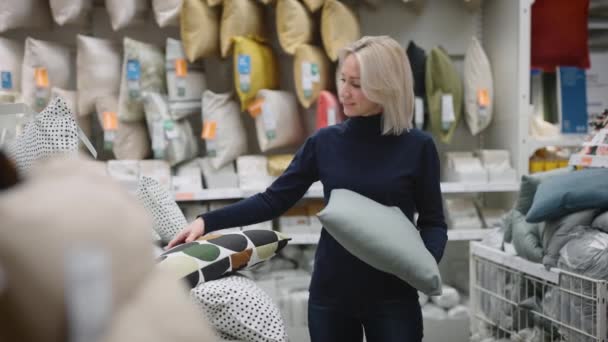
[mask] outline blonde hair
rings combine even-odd
[[[340,50],[338,73],[340,73],[344,60],[351,54],[357,58],[359,65],[362,91],[369,100],[379,104],[383,107],[383,113],[382,134],[387,135],[398,135],[411,128],[414,109],[413,77],[409,61],[405,51],[398,42],[388,36],[366,36]]]

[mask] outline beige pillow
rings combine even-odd
[[[148,10],[149,10],[149,0],[105,0],[105,4],[109,15],[112,28],[115,31],[128,27],[141,25],[145,23]]]
[[[118,102],[116,96],[108,96],[97,99],[96,103],[97,113],[99,122],[104,131],[104,146],[111,147],[114,154],[117,159],[126,160],[140,160],[145,158],[151,154],[150,145],[147,129],[145,122],[123,122],[117,119]],[[113,125],[112,130],[108,130],[104,125],[103,115],[106,113],[113,113],[115,123]]]
[[[2,0],[0,3],[0,32],[5,32],[9,30],[21,28],[50,28],[52,25],[52,18],[48,2],[39,0]]]
[[[296,48],[300,45],[311,41],[313,34],[313,23],[311,17],[303,5],[297,0],[278,0],[276,8],[276,28],[280,45],[284,51],[291,55],[295,53]]]
[[[82,115],[93,113],[95,110],[95,101],[99,97],[118,94],[120,85],[122,54],[120,44],[107,40],[81,35],[77,35],[77,59],[76,57],[77,68],[78,112]]]
[[[291,93],[285,91],[259,90],[256,101],[259,101],[260,111],[257,115],[256,120],[256,128],[259,146],[262,152],[284,147],[295,145],[302,142],[304,136],[304,132],[295,96]]]
[[[465,55],[463,78],[464,91],[465,117],[470,131],[472,135],[476,135],[485,129],[490,125],[493,115],[493,104],[494,100],[493,79],[490,62],[479,41],[473,36]]]
[[[215,6],[222,4],[223,0],[207,0],[207,4],[212,7]]]
[[[83,26],[87,24],[91,18],[90,16],[93,8],[93,1],[89,0],[50,0],[50,6],[54,20],[59,26],[68,25],[72,25]]]
[[[223,9],[220,30],[221,57],[228,57],[232,52],[233,38],[238,36],[247,37],[252,37],[263,40],[266,36],[264,32],[264,20],[262,7],[254,0],[223,0]]]
[[[175,26],[179,26],[179,22],[180,12],[182,4],[182,0],[152,0],[152,6],[156,22],[160,27]]]
[[[329,57],[333,61],[337,61],[339,55],[339,51],[344,47],[360,38],[360,29],[358,20],[353,11],[341,2],[334,0],[326,0],[323,6],[323,10],[321,18],[321,35],[324,47]]]
[[[296,49],[293,67],[296,92],[300,104],[308,109],[317,99],[321,91],[330,88],[330,63],[324,52],[320,48],[310,45],[303,44]]]
[[[57,87],[67,89],[75,89],[75,70],[74,55],[72,50],[65,46],[51,42],[39,40],[28,37],[25,42],[24,61],[23,59],[21,80],[23,100],[31,108],[36,111],[42,110],[47,104],[50,98],[50,92],[52,87]]]
[[[219,48],[219,13],[218,8],[210,8],[204,0],[183,0],[182,8],[180,16],[180,33],[185,53],[189,61],[193,62],[202,57],[207,57],[218,54]]]
[[[315,12],[322,7],[325,2],[325,0],[303,0],[304,3],[309,10],[311,12]]]
[[[22,63],[24,56],[24,44],[21,42],[0,37],[0,90],[4,92],[21,92],[21,73]]]

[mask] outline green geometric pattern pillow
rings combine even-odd
[[[278,232],[270,230],[250,230],[241,232],[234,232],[223,234],[219,231],[210,233],[201,237],[195,241],[177,246],[161,254],[159,267],[169,270],[179,279],[185,279],[191,288],[205,282],[218,279],[227,273],[249,268],[268,260],[285,247],[290,239]]]

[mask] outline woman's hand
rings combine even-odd
[[[172,248],[176,246],[185,242],[187,243],[193,241],[204,234],[205,230],[205,224],[202,218],[199,217],[187,226],[178,234],[173,238],[165,248],[165,250]]]

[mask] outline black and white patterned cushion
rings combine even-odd
[[[217,280],[206,282],[192,289],[190,294],[207,316],[210,323],[217,331],[221,338],[228,340],[238,340],[254,342],[277,342],[288,341],[283,319],[278,308],[266,293],[250,279],[240,276],[230,276]]]
[[[187,225],[186,219],[169,191],[157,181],[149,177],[141,176],[138,183],[137,197],[153,218],[153,228],[164,243],[168,242]]]
[[[76,121],[65,101],[59,97],[55,97],[42,112],[35,116],[33,120],[25,125],[23,132],[12,141],[8,147],[8,152],[12,159],[16,162],[17,166],[21,172],[27,172],[33,163],[37,160],[61,153],[75,153],[78,151],[79,141],[78,130]]]

